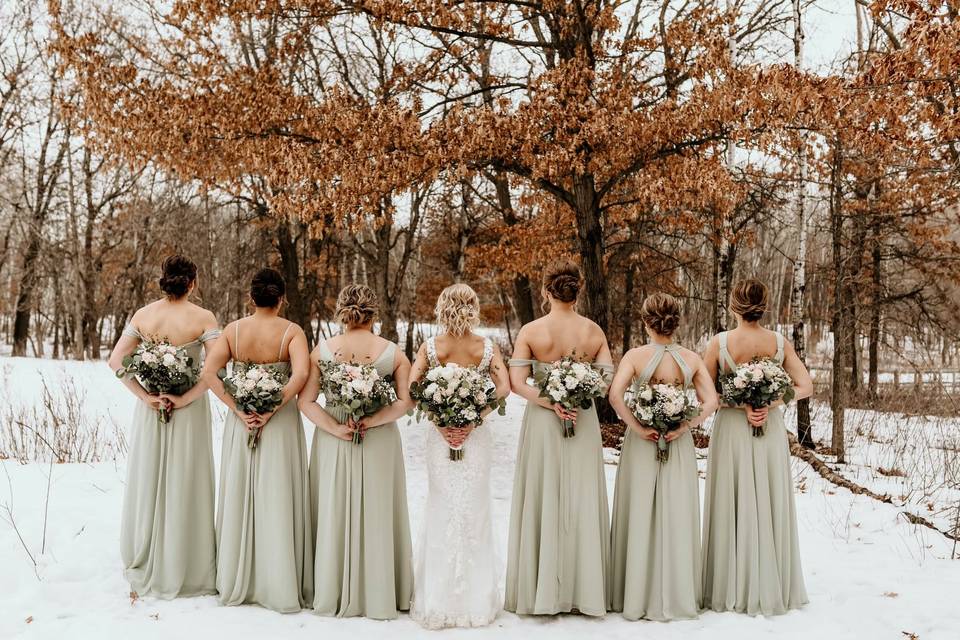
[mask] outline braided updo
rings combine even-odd
[[[468,334],[480,324],[480,306],[479,299],[476,293],[469,285],[458,283],[449,286],[442,291],[438,298],[435,310],[438,325],[451,336],[463,336]]]
[[[644,300],[641,310],[641,319],[648,328],[662,336],[671,336],[680,324],[681,308],[677,299],[670,295],[662,292],[658,292],[649,296]]]
[[[739,281],[732,290],[730,309],[746,321],[751,322],[760,320],[766,311],[768,304],[768,289],[764,283],[753,278]]]
[[[550,264],[544,269],[542,281],[544,290],[552,297],[561,302],[570,303],[576,300],[582,284],[581,272],[577,264],[570,260],[559,260]]]
[[[378,299],[374,291],[368,286],[361,284],[351,284],[342,288],[338,295],[335,314],[339,322],[346,327],[352,327],[365,325],[369,323],[376,317],[378,309]]]
[[[159,286],[162,292],[170,298],[177,299],[181,298],[188,293],[197,276],[197,265],[184,256],[176,254],[166,257],[162,264],[162,274],[159,280]]]

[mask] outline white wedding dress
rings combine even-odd
[[[502,607],[502,598],[498,589],[499,563],[493,538],[490,474],[493,451],[493,436],[488,426],[481,425],[472,432],[462,447],[464,459],[456,461],[449,460],[449,446],[435,428],[430,428],[426,440],[426,456],[428,475],[428,492],[415,567],[414,594],[409,615],[427,629],[483,626],[492,622]],[[486,338],[480,371],[488,371],[493,353],[493,344]],[[426,345],[430,367],[440,366],[432,337]]]

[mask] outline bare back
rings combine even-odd
[[[773,357],[778,353],[777,334],[770,330],[760,327],[739,327],[727,332],[727,350],[736,364],[747,362],[756,357]]]
[[[332,337],[326,341],[326,346],[338,361],[365,364],[376,362],[390,345],[389,341],[369,331],[361,331],[357,330],[343,333]]]
[[[549,314],[524,326],[519,336],[513,358],[530,358],[543,362],[553,362],[565,356],[573,355],[582,360],[593,362],[600,360],[609,360],[609,352],[604,334],[596,323],[576,313]]]
[[[472,333],[467,335],[456,337],[445,334],[437,336],[434,340],[437,358],[442,364],[451,363],[466,367],[476,366],[483,360],[485,339],[481,336]]]
[[[288,320],[277,316],[269,317],[248,316],[230,324],[224,331],[230,348],[231,358],[238,361],[264,364],[290,361],[289,344],[295,333],[294,324]]]
[[[684,372],[672,357],[663,357],[650,377],[650,381],[656,383],[663,383],[682,384],[684,380]],[[642,372],[657,354],[657,346],[649,344],[630,350],[623,358],[629,361],[635,372]],[[688,366],[690,371],[696,371],[701,365],[701,360],[697,354],[685,348],[680,347],[678,354]]]
[[[171,301],[166,299],[161,299],[147,305],[137,311],[129,323],[143,336],[148,338],[163,339],[175,345],[186,345],[199,339],[202,334],[218,327],[216,318],[212,312],[186,300]]]

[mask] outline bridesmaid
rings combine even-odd
[[[206,383],[202,380],[182,396],[152,396],[134,378],[124,378],[123,382],[138,399],[131,426],[132,441],[128,459],[121,528],[121,554],[130,588],[141,596],[151,595],[162,598],[216,593],[216,554],[213,517],[214,507],[214,478],[211,431],[211,416]],[[187,298],[197,285],[197,266],[186,257],[175,255],[164,259],[159,286],[165,297],[139,309],[123,332],[109,359],[109,367],[120,370],[124,357],[131,354],[144,338],[162,338],[187,349],[199,368],[202,347],[209,350],[220,334],[217,321],[212,313],[190,302]],[[160,424],[156,412],[162,406],[173,409],[169,423]]]
[[[628,620],[648,619],[662,621],[698,617],[701,601],[699,476],[695,448],[690,430],[704,422],[717,408],[718,398],[711,378],[699,356],[673,342],[672,336],[680,321],[680,306],[676,299],[666,293],[656,293],[644,301],[640,314],[651,344],[630,350],[622,359],[610,389],[610,402],[628,428],[624,441],[617,476],[613,510],[612,545],[613,610],[621,611]],[[624,392],[637,379],[642,382],[682,384],[685,389],[694,386],[702,409],[699,415],[665,437],[670,444],[668,460],[662,463],[656,461],[658,431],[640,423],[624,403]]]
[[[808,603],[801,567],[787,433],[780,407],[755,411],[748,407],[723,405],[713,421],[706,480],[703,537],[703,607],[719,611],[733,611],[767,615],[780,614]],[[762,328],[759,323],[767,307],[768,293],[764,283],[750,279],[738,283],[732,292],[731,309],[737,317],[737,329],[719,334],[710,340],[705,355],[706,368],[714,379],[755,357],[772,357],[782,363],[794,382],[797,400],[812,394],[812,380],[790,343],[779,333]],[[764,426],[764,435],[755,438],[752,429]]]
[[[227,605],[254,603],[282,613],[299,611],[311,597],[313,580],[305,436],[295,398],[307,378],[309,367],[307,342],[302,328],[278,316],[286,285],[278,271],[263,268],[253,277],[250,293],[255,313],[229,324],[204,365],[204,377],[212,390],[230,409],[224,426],[217,519],[218,574],[217,581],[220,602]],[[216,374],[229,362],[241,369],[260,363],[275,365],[289,373],[280,408],[267,415],[246,414],[238,409]],[[248,429],[263,427],[257,447],[248,449]]]
[[[360,616],[391,620],[410,607],[413,578],[411,545],[402,444],[396,421],[413,406],[409,396],[410,362],[398,346],[372,333],[378,300],[369,286],[348,285],[338,295],[336,314],[344,332],[318,344],[311,356],[310,376],[298,402],[301,410],[315,425],[310,462],[310,497],[315,546],[313,610],[320,615],[341,617]],[[381,375],[393,375],[399,400],[355,424],[342,410],[332,408],[326,409],[316,402],[322,388],[318,360],[349,361],[374,364]],[[361,445],[352,441],[356,428],[364,433]]]
[[[509,364],[512,389],[527,400],[520,438],[511,511],[506,582],[505,609],[518,614],[554,614],[572,611],[594,616],[604,615],[608,602],[609,516],[599,423],[595,408],[572,413],[539,397],[539,389],[527,383],[533,369],[572,354],[612,370],[612,360],[605,335],[599,326],[574,311],[582,277],[576,264],[563,260],[550,265],[544,270],[542,295],[551,304],[549,314],[522,327]],[[562,437],[561,418],[576,419],[576,435],[570,439]]]

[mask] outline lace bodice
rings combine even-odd
[[[488,338],[484,338],[484,350],[480,362],[477,366],[477,369],[483,372],[489,372],[489,370],[494,351],[492,341]],[[444,365],[439,360],[436,350],[435,337],[432,337],[427,340],[426,347],[429,367],[439,367]]]

